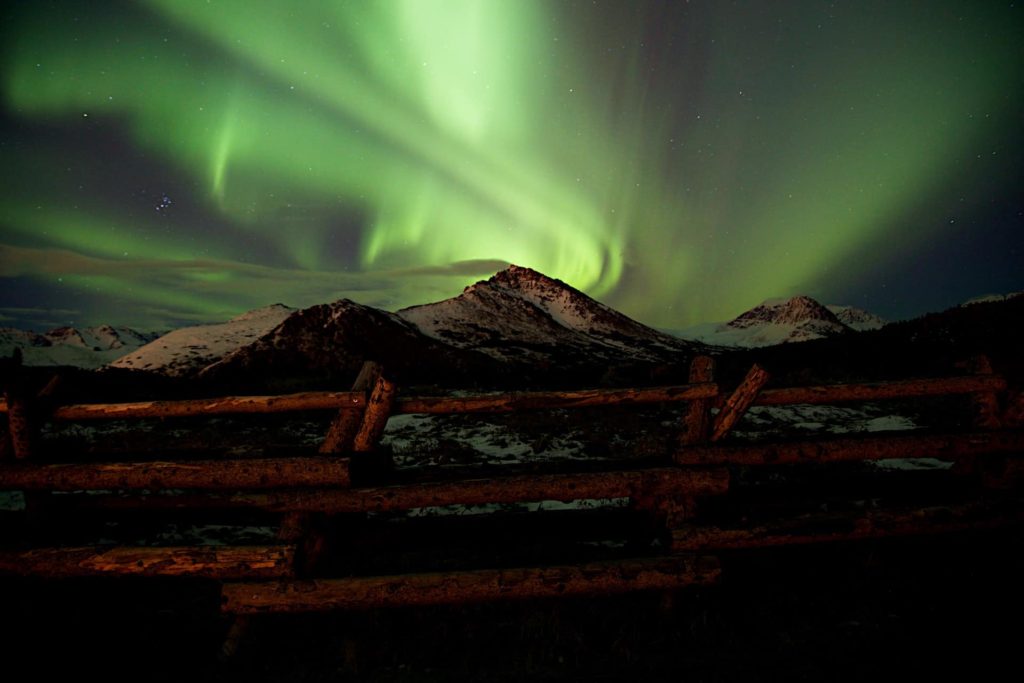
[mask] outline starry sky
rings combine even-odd
[[[275,301],[301,307],[345,297],[388,309],[445,298],[512,262],[557,277],[647,324],[668,329],[730,318],[768,298],[802,294],[899,318],[947,307],[979,294],[1024,289],[1024,163],[1024,9],[1019,1],[645,2],[550,0],[158,0],[86,2],[23,1],[3,3],[0,27],[0,325],[28,328],[113,323],[151,330],[222,319]]]

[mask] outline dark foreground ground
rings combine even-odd
[[[211,584],[89,581],[47,583],[6,579],[0,583],[0,662],[19,680],[79,679],[88,675],[107,680],[200,681],[686,680],[691,681],[930,679],[990,680],[1017,670],[1024,594],[1024,532],[1003,531],[725,554],[721,586],[677,593],[674,597],[646,594],[599,598],[352,613],[264,617],[254,620],[234,659],[221,663],[217,655],[228,622],[216,615],[217,590]]]

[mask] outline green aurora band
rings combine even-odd
[[[670,327],[727,318],[769,296],[824,292],[850,260],[881,246],[908,252],[949,228],[951,185],[970,195],[994,168],[990,153],[1019,113],[1022,65],[1017,14],[988,5],[921,9],[893,3],[860,3],[836,10],[818,3],[671,10],[614,4],[599,14],[540,0],[421,0],[288,2],[149,0],[136,5],[95,8],[24,3],[5,16],[2,94],[10,118],[91,135],[95,125],[118,131],[133,154],[161,165],[190,210],[180,214],[123,210],[124,187],[75,191],[115,160],[89,159],[61,144],[6,150],[0,220],[0,277],[34,278],[117,298],[132,324],[214,319],[280,299],[303,306],[341,296],[393,308],[453,294],[503,261],[527,265],[582,289],[649,324]],[[932,202],[937,206],[918,221],[906,217]]]

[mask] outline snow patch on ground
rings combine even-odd
[[[750,408],[734,432],[734,436],[742,438],[761,438],[796,430],[822,434],[840,434],[910,430],[918,427],[909,417],[888,413],[883,405],[875,404],[865,404],[855,408],[807,404],[798,404],[787,406],[759,406]]]
[[[390,418],[381,442],[382,447],[391,449],[396,467],[415,467],[458,464],[495,465],[521,464],[529,461],[579,459],[584,458],[583,445],[569,433],[558,435],[535,435],[532,440],[502,424],[496,424],[483,419],[461,420],[445,416],[421,415],[398,415]]]

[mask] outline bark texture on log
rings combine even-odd
[[[380,365],[371,361],[366,361],[363,365],[351,388],[351,392],[362,394],[363,398],[363,404],[358,410],[348,409],[342,409],[332,422],[325,438],[319,449],[319,453],[326,454],[347,452],[352,450],[352,445],[361,425],[370,394],[381,374],[382,370]]]
[[[0,551],[0,574],[53,577],[136,575],[141,576],[181,576],[224,579],[259,578],[287,578],[293,576],[292,568],[294,552],[291,546],[197,546],[175,547],[114,547],[46,548],[16,551],[10,550]]]
[[[798,404],[820,404],[853,401],[870,401],[888,399],[965,394],[988,391],[998,392],[1006,389],[1007,383],[1003,377],[989,375],[874,382],[766,389],[762,391],[753,404],[759,406]]]
[[[702,398],[715,398],[718,393],[717,385],[710,383],[701,384],[637,389],[599,389],[567,391],[521,392],[460,397],[418,397],[400,398],[395,403],[394,414],[423,413],[470,413],[477,412],[496,413],[532,410],[557,409],[612,405],[622,405],[667,402],[679,402]]]
[[[721,410],[715,417],[710,438],[712,442],[718,441],[724,438],[745,413],[748,408],[755,400],[763,387],[769,379],[769,373],[759,366],[755,364],[747,374],[742,382],[728,398]]]
[[[711,399],[703,398],[690,401],[684,419],[684,430],[680,441],[682,446],[705,442],[710,438],[711,418]],[[714,381],[714,359],[709,356],[697,356],[691,363],[688,380],[691,385],[710,383]]]
[[[345,392],[306,392],[277,396],[233,396],[217,398],[116,403],[94,403],[66,405],[54,408],[51,419],[72,421],[98,419],[165,418],[231,414],[253,414],[314,410],[358,409],[365,405],[365,398],[361,393]],[[8,412],[9,406],[5,402],[0,404],[0,412]]]
[[[353,440],[353,452],[370,452],[374,450],[384,431],[388,420],[391,415],[397,389],[395,384],[383,376],[378,376],[373,391],[368,401],[361,425]]]
[[[1001,431],[964,434],[917,435],[894,435],[782,443],[704,447],[700,446],[683,449],[676,453],[676,463],[687,465],[772,465],[860,460],[931,457],[948,460],[991,453],[1024,452],[1024,433],[1017,431]]]
[[[687,526],[673,531],[673,550],[678,552],[749,548],[816,543],[896,536],[917,535],[999,527],[1024,523],[1024,500],[997,500],[899,510],[873,510],[858,514],[832,514],[810,515],[763,525],[756,525],[743,528],[723,528],[712,526]]]
[[[719,579],[720,570],[717,558],[678,556],[647,559],[638,559],[570,566],[486,570],[270,583],[226,583],[222,589],[222,610],[227,613],[246,614],[282,612],[326,611],[336,609],[366,609],[399,606],[418,606],[488,601],[588,595],[605,595],[641,590],[671,590],[688,586],[712,584]]]
[[[285,487],[349,486],[349,460],[344,458],[313,457],[309,458],[275,458],[236,460],[117,463],[51,464],[42,465],[14,464],[0,465],[0,489],[68,491],[119,489],[261,489]]]

